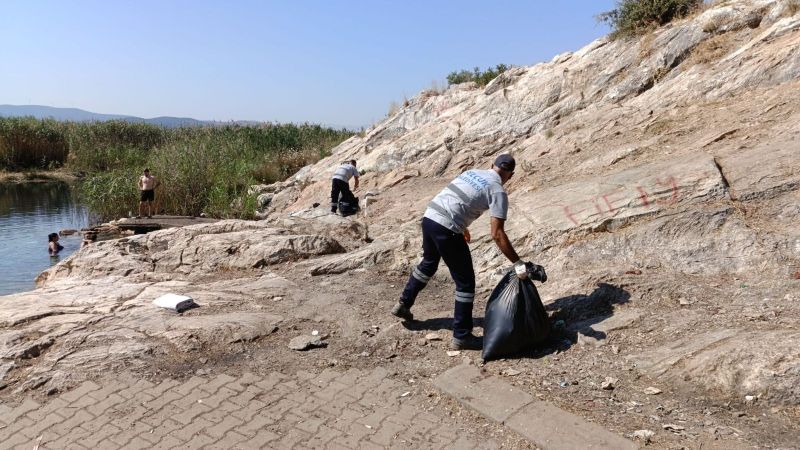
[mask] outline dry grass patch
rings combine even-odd
[[[788,17],[792,17],[800,12],[800,0],[788,0],[786,5],[786,9],[784,11],[784,16]]]
[[[734,33],[727,33],[714,36],[700,43],[692,52],[687,61],[687,66],[690,67],[697,64],[710,64],[719,61],[733,50],[736,45],[736,41]]]

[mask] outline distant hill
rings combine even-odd
[[[219,122],[202,121],[196,119],[165,116],[152,118],[148,119],[132,116],[112,114],[101,114],[75,108],[63,108],[35,105],[0,105],[0,117],[13,117],[30,116],[41,119],[46,118],[51,118],[56,120],[82,122],[97,121],[120,120],[131,122],[140,122],[168,127],[197,126],[219,124]]]

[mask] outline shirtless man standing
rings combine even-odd
[[[138,183],[138,187],[140,191],[139,216],[140,217],[144,216],[144,212],[145,204],[147,204],[147,218],[152,218],[152,213],[154,198],[154,191],[159,183],[155,177],[151,176],[148,167],[143,171],[143,175],[139,177]]]

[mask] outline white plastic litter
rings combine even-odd
[[[156,298],[152,303],[156,306],[177,312],[182,312],[196,305],[195,304],[192,298],[188,296],[169,293]]]

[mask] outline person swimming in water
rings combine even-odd
[[[49,240],[48,247],[50,256],[57,256],[60,251],[64,249],[64,247],[58,243],[59,239],[59,235],[56,233],[50,233],[48,236],[48,242]]]

